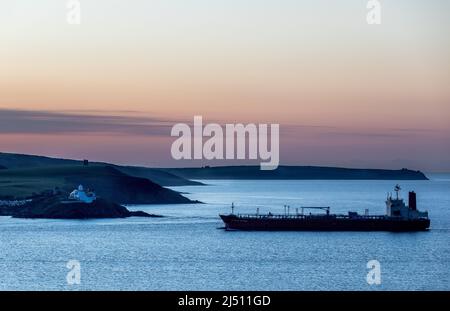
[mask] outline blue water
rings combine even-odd
[[[383,214],[386,194],[397,183],[392,181],[205,181],[211,185],[202,187],[175,187],[191,198],[201,200],[207,204],[180,205],[129,206],[133,210],[142,210],[167,216],[166,218],[136,218],[109,220],[70,221],[64,220],[29,220],[0,217],[0,290],[450,290],[450,175],[432,175],[432,181],[400,181],[405,192],[414,189],[418,194],[418,209],[430,211],[431,231],[418,233],[358,232],[228,232],[216,228],[223,227],[217,214],[230,212],[231,201],[235,203],[237,213],[254,212],[259,207],[261,212],[269,211],[282,213],[284,204],[290,205],[293,213],[298,206],[318,205],[331,206],[333,212],[357,211],[361,213],[368,207],[371,214]],[[369,285],[366,280],[368,260],[379,260],[381,267],[381,285]],[[77,259],[81,266],[81,285],[68,285],[66,262]]]

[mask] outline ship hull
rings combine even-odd
[[[337,218],[332,216],[314,217],[304,217],[300,218],[292,217],[239,217],[235,215],[220,215],[225,225],[225,229],[230,230],[267,231],[423,231],[428,230],[430,223],[430,219],[425,219],[405,220],[392,217],[368,218]]]

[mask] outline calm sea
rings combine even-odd
[[[403,195],[410,189],[418,192],[418,209],[429,211],[432,229],[428,232],[411,233],[317,232],[227,232],[218,228],[223,227],[217,214],[230,212],[230,205],[234,201],[237,213],[255,212],[257,207],[262,212],[283,213],[283,205],[290,205],[292,213],[299,206],[331,206],[333,212],[358,211],[362,214],[367,207],[371,214],[383,214],[386,194],[393,189],[396,181],[205,181],[210,186],[198,187],[174,187],[191,198],[201,200],[206,204],[177,205],[129,206],[133,210],[142,210],[167,216],[163,218],[136,218],[113,220],[68,221],[64,220],[28,220],[0,217],[0,290],[450,290],[450,175],[430,175],[432,181],[402,181]],[[369,285],[366,280],[369,260],[379,260],[381,267],[381,285]],[[66,278],[69,269],[65,266],[70,259],[80,261],[80,285],[68,285]]]

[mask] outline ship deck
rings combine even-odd
[[[261,219],[304,219],[321,218],[344,219],[385,219],[388,217],[384,215],[355,215],[333,214],[296,214],[292,215],[274,214],[237,214],[235,215],[233,214],[228,216],[234,216],[240,219],[256,219],[254,220]]]

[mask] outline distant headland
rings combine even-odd
[[[90,163],[90,166],[107,166],[114,169],[119,172],[129,176],[147,179],[161,186],[177,186],[202,185],[202,183],[192,180],[225,179],[241,179],[254,180],[263,179],[308,180],[308,179],[317,180],[429,180],[423,172],[404,168],[399,170],[371,169],[348,168],[317,166],[279,166],[276,170],[270,171],[261,171],[259,166],[220,166],[212,167],[208,166],[197,168],[153,168],[133,166],[122,166],[99,162]],[[5,153],[0,153],[0,172],[4,173],[12,169],[23,169],[27,168],[32,169],[58,166],[77,165],[83,164],[83,160],[59,159],[41,156]]]
[[[360,169],[329,167],[305,166],[280,166],[276,169],[271,171],[261,171],[259,166],[225,166],[211,167],[207,166],[200,168],[173,168],[163,169],[167,172],[188,179],[208,180],[221,179],[258,180],[428,180],[424,173],[404,168],[399,170],[371,169]]]

